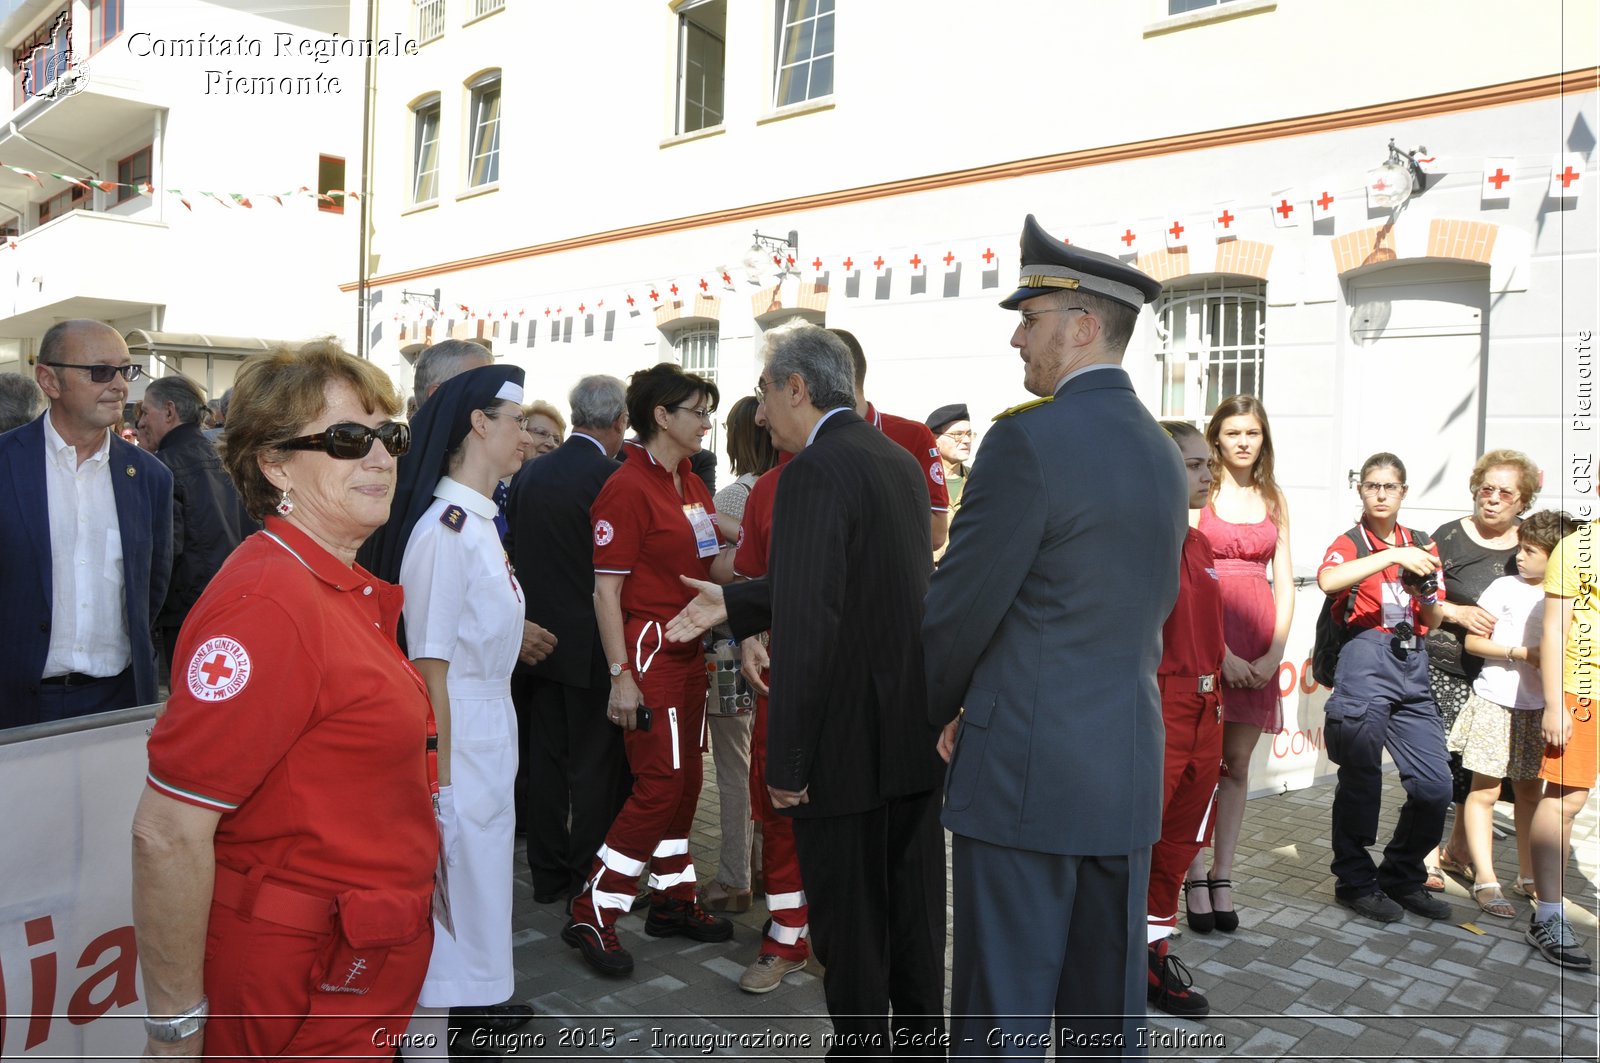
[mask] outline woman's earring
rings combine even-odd
[[[290,498],[286,488],[281,492],[281,497],[274,508],[278,515],[285,518],[293,512],[294,504]]]

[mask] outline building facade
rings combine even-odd
[[[74,317],[97,318],[118,327],[152,375],[184,371],[214,395],[228,387],[240,359],[270,340],[355,334],[356,302],[337,283],[357,271],[358,199],[326,193],[356,188],[360,141],[363,61],[318,49],[350,31],[350,5],[344,1],[294,5],[198,0],[12,0],[0,22],[11,73],[11,96],[0,108],[0,277],[15,278],[9,300],[0,295],[0,371],[28,371],[38,339],[53,322]]]

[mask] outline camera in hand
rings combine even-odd
[[[1415,634],[1415,630],[1409,621],[1400,621],[1392,630],[1396,639],[1402,643],[1407,643],[1411,641]]]
[[[1406,591],[1415,597],[1423,599],[1431,603],[1436,601],[1440,585],[1438,570],[1431,571],[1424,576],[1419,576],[1407,570],[1402,570],[1401,577],[1402,584]]]

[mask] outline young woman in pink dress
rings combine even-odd
[[[1213,928],[1231,933],[1239,926],[1231,892],[1231,869],[1244,815],[1250,759],[1262,732],[1277,733],[1283,725],[1276,678],[1293,615],[1294,593],[1287,503],[1274,478],[1274,458],[1267,413],[1258,399],[1244,395],[1227,398],[1217,408],[1206,430],[1215,480],[1210,504],[1190,516],[1212,545],[1224,603],[1223,771],[1217,791],[1211,868],[1207,871],[1203,849],[1189,869],[1185,890],[1188,923],[1195,932],[1207,933]]]

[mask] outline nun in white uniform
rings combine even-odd
[[[507,1000],[514,988],[511,936],[515,782],[518,741],[509,681],[523,640],[524,601],[495,528],[494,486],[519,468],[534,445],[521,413],[523,370],[509,366],[487,366],[452,377],[424,406],[413,425],[413,461],[400,470],[396,502],[403,523],[389,527],[404,544],[398,559],[399,582],[404,589],[404,648],[427,685],[439,731],[440,819],[446,857],[449,909],[453,931],[436,925],[433,953],[404,1050],[408,1059],[448,1055],[449,1008],[478,1009]]]

